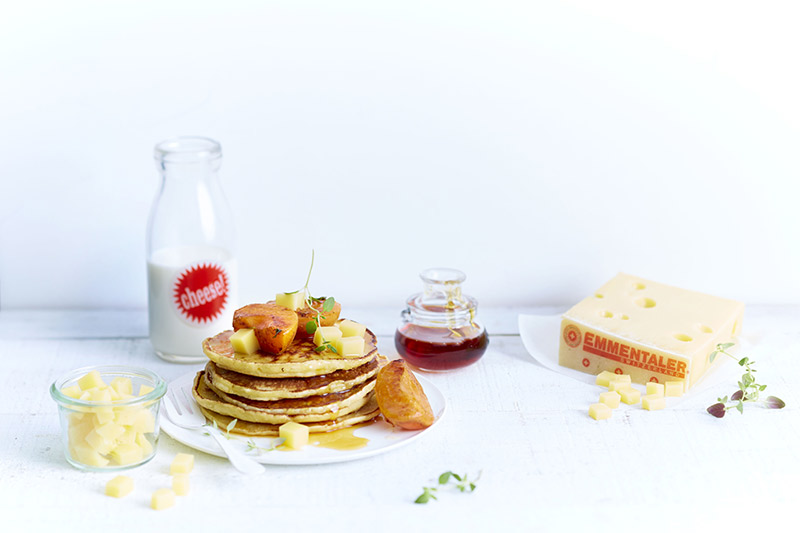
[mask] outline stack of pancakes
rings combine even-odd
[[[226,331],[203,341],[203,350],[210,360],[205,369],[197,374],[193,387],[194,398],[208,419],[217,423],[220,428],[226,428],[234,418],[238,420],[231,432],[252,436],[277,436],[279,425],[292,421],[308,426],[310,432],[323,432],[350,426],[371,420],[379,414],[374,391],[376,374],[384,358],[377,353],[376,338],[368,329],[365,334],[365,348],[362,356],[342,356],[327,350],[318,353],[311,339],[298,335],[287,349],[278,355],[272,355],[259,351],[249,355],[235,352],[229,340],[234,331]]]

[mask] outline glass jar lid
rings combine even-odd
[[[406,302],[412,319],[430,323],[434,325],[445,325],[449,327],[455,325],[468,324],[474,321],[477,305],[477,301],[473,298],[462,293],[461,283],[466,279],[466,275],[461,271],[456,269],[438,267],[424,270],[420,275],[424,286],[423,292],[411,296]]]

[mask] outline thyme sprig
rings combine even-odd
[[[476,482],[480,479],[481,473],[480,471],[474,481],[469,480],[467,474],[459,475],[451,471],[447,471],[438,476],[438,486],[428,487],[423,487],[423,493],[415,499],[414,503],[421,504],[427,503],[431,500],[438,500],[436,495],[440,488],[450,487],[462,493],[469,492],[473,492],[476,488]]]
[[[770,409],[781,409],[786,405],[780,398],[773,396],[767,396],[764,400],[760,399],[760,393],[766,389],[767,385],[758,383],[754,375],[756,371],[754,367],[755,362],[746,357],[739,359],[727,351],[736,343],[719,343],[709,357],[709,362],[713,362],[718,354],[723,354],[737,361],[745,370],[744,374],[738,383],[739,389],[729,397],[727,395],[717,399],[716,403],[707,408],[707,412],[713,416],[719,418],[723,418],[728,410],[735,409],[743,414],[745,403],[759,403]]]
[[[311,295],[309,288],[310,277],[313,270],[315,256],[315,252],[312,248],[312,255],[311,262],[306,281],[302,288],[289,294],[293,294],[302,291],[303,293],[305,302],[308,307],[317,313],[313,320],[305,324],[306,331],[309,335],[313,335],[317,328],[321,326],[321,317],[323,312],[327,313],[333,310],[336,300],[332,297],[315,297]],[[323,302],[322,311],[313,306],[313,304],[321,301]]]

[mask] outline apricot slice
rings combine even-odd
[[[269,354],[277,355],[284,351],[293,341],[298,328],[298,316],[294,311],[273,303],[265,304],[250,304],[234,311],[233,326],[234,330],[245,328],[250,328],[254,330],[260,349]]]
[[[434,421],[434,415],[429,402],[420,383],[402,360],[394,360],[382,367],[377,374],[375,392],[378,405],[382,414],[390,424],[408,430],[418,430],[426,428],[432,425]]]
[[[299,336],[304,337],[311,337],[314,333],[308,334],[306,327],[307,323],[316,319],[318,312],[321,314],[320,320],[323,327],[332,326],[337,322],[341,311],[341,306],[339,302],[335,302],[332,310],[327,312],[323,310],[324,300],[317,300],[312,303],[312,307],[305,306],[295,311],[298,317],[298,327],[297,331]]]

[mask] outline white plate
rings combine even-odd
[[[319,447],[310,445],[299,451],[269,451],[265,452],[251,451],[246,453],[260,463],[278,465],[302,465],[323,464],[356,460],[388,452],[399,447],[410,443],[426,434],[439,424],[444,414],[446,405],[444,396],[432,383],[422,377],[417,376],[427,396],[435,416],[435,423],[425,430],[409,431],[394,428],[383,420],[356,429],[354,435],[368,439],[368,444],[363,448],[345,451]],[[178,427],[169,420],[163,412],[161,418],[161,429],[174,439],[194,449],[224,458],[223,453],[212,437],[199,430],[189,430]],[[239,444],[244,452],[248,450],[247,440],[251,440],[259,447],[270,448],[274,439],[266,437],[250,437],[231,435],[231,441]],[[177,378],[168,385],[169,390],[175,390],[180,398],[180,389],[184,389],[190,398],[195,372]]]

